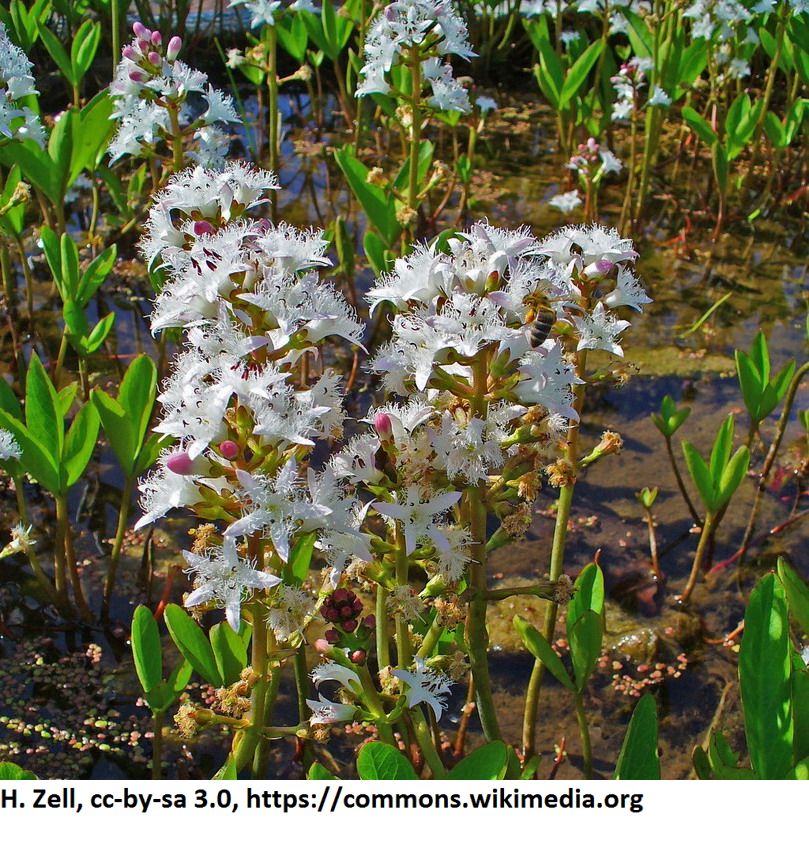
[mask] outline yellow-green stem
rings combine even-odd
[[[127,476],[124,483],[116,530],[104,585],[102,605],[102,618],[106,620],[109,616],[110,601],[115,587],[117,570],[121,553],[130,507],[134,480],[134,476]]]
[[[487,571],[486,530],[487,518],[485,506],[485,481],[480,481],[478,485],[469,487],[466,491],[467,519],[471,536],[471,562],[469,566],[469,590],[470,596],[465,630],[465,634],[470,666],[475,682],[478,713],[487,741],[498,740],[501,736],[492,694],[488,660],[488,650],[489,640],[486,619],[488,603],[486,599],[487,583]],[[482,351],[478,356],[473,367],[474,394],[471,403],[474,414],[484,420],[487,416],[488,368],[488,354]]]
[[[549,578],[552,583],[558,581],[564,570],[564,560],[567,531],[575,488],[578,458],[579,421],[570,427],[567,438],[567,459],[573,476],[560,490],[550,559]],[[536,722],[539,698],[544,675],[544,665],[540,660],[536,660],[533,667],[527,691],[523,722],[523,751],[527,761],[535,752]],[[543,635],[549,642],[553,638],[558,612],[558,604],[553,602],[547,607],[543,627]],[[577,389],[574,406],[581,420],[586,385],[582,384]],[[578,352],[575,360],[577,377],[584,378],[586,363],[586,353]]]
[[[702,561],[715,529],[714,516],[707,511],[693,562],[691,571],[685,588],[679,597],[679,601],[684,604],[688,602],[690,598],[702,568]]]

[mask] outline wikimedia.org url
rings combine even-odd
[[[499,786],[481,790],[393,789],[379,790],[370,786],[364,790],[357,790],[344,784],[327,784],[315,790],[312,783],[296,791],[255,787],[187,788],[163,792],[129,787],[103,792],[89,788],[72,786],[44,788],[31,785],[9,787],[0,784],[0,812],[24,809],[28,811],[58,810],[76,813],[115,810],[154,815],[169,809],[210,809],[222,813],[247,813],[251,810],[291,813],[344,813],[359,810],[402,811],[467,809],[503,812],[510,810],[615,810],[637,814],[644,810],[644,793],[593,792],[576,787],[559,787],[555,790],[544,789],[536,782],[535,787]]]

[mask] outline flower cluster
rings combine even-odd
[[[36,93],[35,82],[31,72],[33,65],[22,50],[9,39],[4,25],[0,22],[0,139],[32,139],[41,146],[45,143],[45,133],[39,119],[30,108],[19,103],[23,99]]]
[[[124,49],[110,89],[115,105],[112,117],[119,120],[118,131],[110,146],[111,161],[127,155],[138,155],[156,151],[161,141],[170,141],[196,162],[208,167],[222,167],[230,142],[222,127],[227,124],[240,122],[231,97],[210,85],[206,74],[191,68],[177,58],[183,45],[179,36],[172,36],[165,46],[160,31],[151,31],[137,21],[133,27],[135,38]],[[205,108],[195,108],[191,100],[194,95],[205,103]]]
[[[319,232],[306,232],[247,216],[277,184],[271,174],[235,162],[219,173],[195,167],[176,174],[154,201],[141,250],[151,266],[166,278],[152,315],[152,329],[182,328],[186,339],[159,398],[164,410],[155,430],[175,443],[163,451],[156,469],[141,484],[142,526],[156,521],[174,507],[188,507],[200,516],[223,522],[222,534],[208,535],[206,545],[185,556],[198,587],[185,604],[225,606],[229,622],[237,629],[241,598],[276,584],[299,535],[311,534],[336,579],[353,557],[369,558],[369,537],[359,532],[363,511],[331,468],[317,472],[305,463],[317,440],[339,436],[343,419],[340,377],[329,369],[312,385],[300,380],[299,364],[304,354],[317,351],[327,337],[336,336],[358,343],[363,332],[352,309],[330,285],[321,282],[314,269],[324,263],[325,242]],[[267,604],[274,612],[270,620],[288,638],[290,619],[309,613],[289,591],[286,602]]]
[[[454,77],[451,65],[443,59],[451,54],[468,60],[475,55],[469,43],[466,25],[447,0],[397,0],[386,7],[369,29],[365,45],[365,61],[360,74],[362,80],[357,90],[357,96],[391,92],[388,76],[395,65],[409,62],[412,50],[417,53],[423,80],[430,86],[431,94],[426,103],[438,111],[470,112],[471,106],[467,93]]]

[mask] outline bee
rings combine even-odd
[[[529,342],[532,348],[536,348],[542,344],[548,337],[553,326],[556,321],[556,315],[552,308],[542,300],[538,299],[533,302],[529,309],[525,320],[530,324],[528,335]]]

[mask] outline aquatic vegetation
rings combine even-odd
[[[3,281],[0,399],[1,524],[10,536],[0,555],[0,670],[9,694],[0,707],[0,775],[81,775],[110,762],[127,774],[173,777],[550,778],[564,766],[587,777],[807,778],[809,596],[800,552],[809,458],[803,306],[809,13],[802,2],[486,4],[401,0],[388,4],[237,1],[207,14],[167,4],[89,2],[86,13],[16,0],[0,13],[0,272]],[[704,669],[720,648],[723,668]]]

